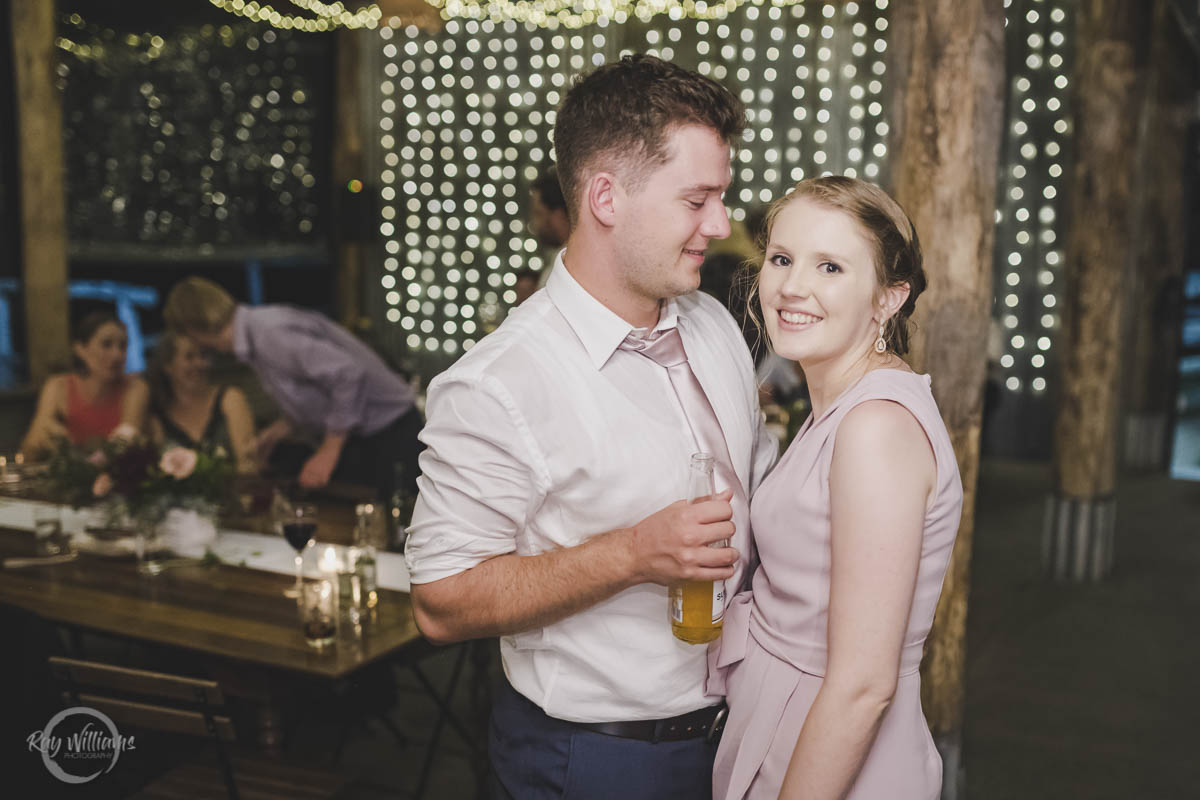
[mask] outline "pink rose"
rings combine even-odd
[[[181,447],[172,447],[163,452],[158,467],[165,473],[179,480],[183,480],[192,474],[197,462],[197,453],[193,450]]]
[[[114,485],[113,479],[106,473],[101,473],[95,480],[92,489],[93,495],[98,498],[106,496],[112,489]]]
[[[98,467],[102,467],[106,466],[107,460],[105,453],[101,450],[97,450],[87,457],[88,462],[93,465]]]

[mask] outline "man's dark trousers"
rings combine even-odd
[[[717,746],[702,738],[657,743],[616,737],[585,730],[570,723],[547,716],[539,707],[515,691],[505,679],[496,694],[489,732],[493,800],[711,800],[712,768]]]

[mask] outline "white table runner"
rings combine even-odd
[[[256,569],[290,575],[295,573],[295,550],[281,537],[248,532],[222,529],[211,549],[224,562]],[[411,584],[403,554],[380,552],[377,556],[377,583],[381,588],[409,592]],[[33,531],[33,508],[52,504],[13,498],[5,498],[0,501],[0,526]],[[68,507],[61,507],[64,532],[82,533],[92,517],[92,512],[85,510],[76,511]],[[309,554],[307,558],[319,557],[327,544],[319,541],[314,544],[315,554]]]

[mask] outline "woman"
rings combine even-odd
[[[875,185],[839,176],[805,180],[772,207],[757,293],[773,350],[801,365],[809,386],[813,410],[791,446],[752,498],[751,522],[760,559],[750,590],[735,597],[726,614],[722,641],[712,654],[709,692],[727,694],[730,715],[714,767],[714,798],[886,799],[933,800],[940,792],[941,764],[921,712],[918,668],[957,530],[963,496],[954,453],[930,391],[930,377],[914,373],[899,357],[908,349],[908,320],[925,283],[917,234],[901,208]]]
[[[256,446],[260,462],[267,465],[277,444],[294,433],[304,431],[321,436],[321,443],[299,471],[299,485],[308,490],[326,487],[337,472],[337,480],[375,486],[377,498],[386,503],[396,491],[397,461],[404,465],[403,487],[415,495],[419,451],[423,448],[417,437],[423,423],[415,404],[412,386],[392,371],[365,343],[319,313],[283,305],[251,307],[237,303],[225,289],[209,280],[190,276],[172,288],[163,311],[168,326],[189,336],[203,347],[231,354],[254,370],[263,387],[279,405],[283,415],[259,434]]]
[[[172,331],[162,334],[149,375],[151,392],[151,432],[156,442],[175,444],[191,448],[223,448],[235,458],[239,472],[248,473],[256,470],[254,453],[255,429],[252,415],[246,396],[236,387],[214,385],[209,379],[209,358],[192,339]]]
[[[71,341],[75,372],[50,377],[43,387],[32,424],[21,445],[22,452],[33,459],[51,450],[55,440],[64,438],[79,446],[109,437],[120,429],[136,434],[143,430],[148,402],[148,391],[144,380],[124,374],[128,339],[125,326],[112,313],[97,311],[84,316],[74,328]]]

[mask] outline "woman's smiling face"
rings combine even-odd
[[[105,322],[99,326],[86,342],[73,344],[74,353],[83,365],[85,374],[94,376],[102,381],[113,381],[119,379],[124,373],[128,343],[128,338],[125,328],[117,322]]]
[[[759,277],[759,292],[766,328],[775,352],[806,365],[847,357],[854,359],[869,351],[878,332],[880,316],[879,293],[874,247],[858,223],[846,212],[802,197],[785,205],[774,220]]]

